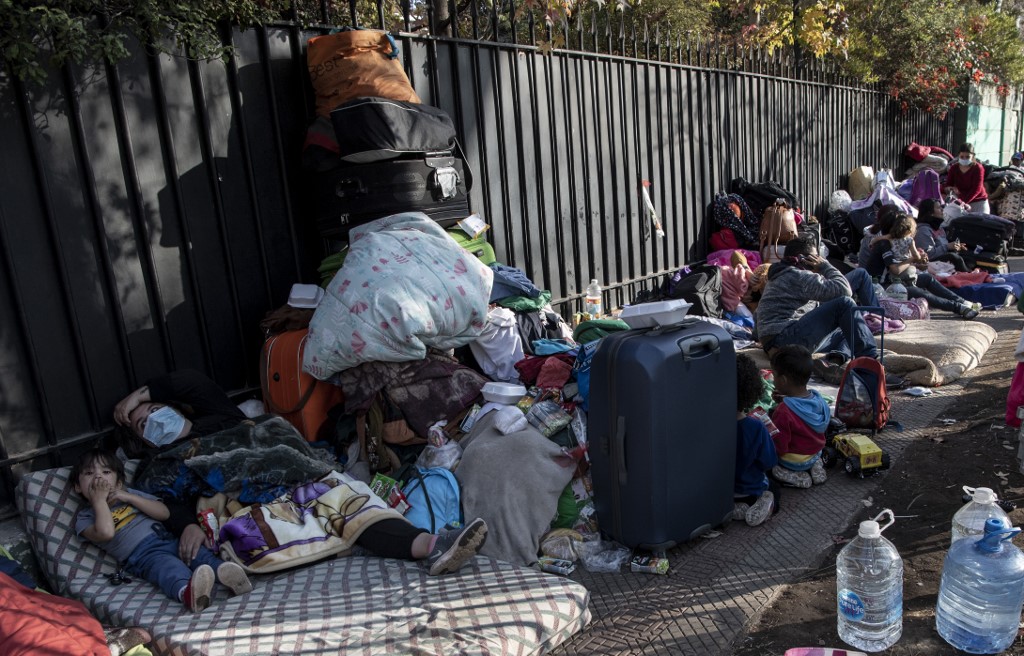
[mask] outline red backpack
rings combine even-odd
[[[850,429],[862,428],[871,429],[875,432],[882,430],[889,421],[890,401],[887,394],[884,367],[876,359],[869,357],[857,357],[849,362],[840,384],[836,402],[836,416]]]

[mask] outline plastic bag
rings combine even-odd
[[[551,400],[546,400],[533,404],[526,415],[526,419],[546,437],[550,437],[559,431],[571,422],[572,417],[563,410],[559,403]]]
[[[439,447],[429,444],[425,447],[416,461],[416,465],[423,469],[429,469],[437,467],[443,468],[453,472],[460,461],[462,454],[462,449],[458,442],[450,441]]]
[[[829,210],[832,212],[840,211],[848,213],[850,210],[850,206],[852,199],[849,193],[844,190],[836,190],[831,194],[829,204]]]
[[[580,551],[583,547],[583,536],[575,531],[564,529],[554,529],[541,540],[541,552],[546,556],[575,562],[578,558]]]
[[[506,406],[497,411],[494,421],[494,427],[503,435],[524,430],[527,428],[528,424],[526,417],[516,406]]]
[[[630,558],[631,550],[615,542],[603,541],[583,542],[580,557],[585,568],[589,571],[595,573],[617,573]]]

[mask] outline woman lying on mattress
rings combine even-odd
[[[169,469],[164,461],[173,452],[186,452],[188,457],[203,455],[194,451],[210,441],[197,442],[191,438],[204,438],[218,434],[213,440],[223,440],[248,419],[216,383],[197,371],[182,370],[155,378],[120,401],[114,409],[114,419],[120,427],[119,441],[129,457],[142,459],[138,478],[161,468],[174,479],[175,470]],[[487,535],[487,526],[482,519],[475,519],[461,528],[433,534],[414,526],[402,517],[390,516],[366,524],[353,542],[382,557],[412,560],[425,559],[431,576],[455,572],[481,550]],[[196,522],[196,505],[199,495],[196,489],[186,488],[180,499],[164,498],[171,515],[164,523],[173,534],[179,536],[179,557],[188,564],[202,545],[212,546],[204,531]],[[364,485],[352,479],[352,486]],[[266,462],[276,462],[269,455]]]

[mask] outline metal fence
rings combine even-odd
[[[304,53],[306,39],[330,29],[326,24],[302,27],[296,20],[246,31],[224,30],[236,49],[231,61],[195,62],[134,47],[134,57],[116,66],[62,68],[44,88],[9,80],[0,90],[0,472],[0,506],[9,514],[13,487],[22,472],[67,463],[82,446],[110,429],[113,404],[153,374],[188,366],[208,373],[228,389],[243,392],[258,389],[259,320],[284,302],[292,282],[312,282],[324,245],[306,217],[300,148],[313,113]],[[447,38],[404,32],[399,40],[408,75],[423,101],[445,109],[454,119],[475,180],[470,205],[486,219],[499,260],[522,269],[568,313],[577,306],[588,280],[596,277],[608,290],[612,307],[628,301],[645,283],[705,254],[705,206],[738,175],[753,181],[776,179],[816,214],[852,167],[864,164],[902,169],[901,150],[909,141],[949,146],[952,122],[912,112],[906,115],[880,90],[853,84],[828,67],[776,53],[742,52],[627,23],[607,23],[583,16],[557,34],[531,20],[516,24],[517,13],[471,13]],[[667,236],[653,236],[638,191],[646,179]],[[394,15],[378,4],[379,25]],[[406,14],[399,23],[416,29]]]

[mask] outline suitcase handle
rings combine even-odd
[[[678,345],[685,361],[693,360],[697,357],[704,357],[719,353],[720,349],[720,343],[717,337],[709,334],[687,337],[679,341]]]
[[[614,461],[618,466],[618,480],[620,485],[626,485],[628,480],[625,456],[625,417],[619,416],[617,420],[616,432],[613,438],[612,446],[614,454]]]
[[[356,197],[367,196],[368,190],[360,178],[356,177],[338,179],[335,188],[335,195],[339,198]]]

